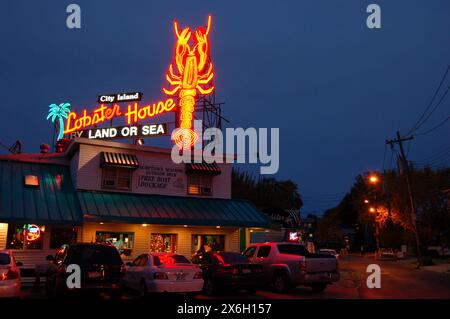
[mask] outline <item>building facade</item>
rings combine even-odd
[[[63,244],[74,242],[105,242],[117,247],[125,260],[130,260],[139,255],[150,251],[159,252],[176,252],[190,257],[201,248],[216,250],[242,251],[249,242],[249,232],[269,228],[268,218],[249,202],[231,199],[231,164],[219,163],[208,164],[204,162],[188,164],[175,164],[171,159],[170,149],[166,149],[115,142],[77,138],[59,153],[25,154],[0,155],[0,249],[13,249],[17,259],[30,269],[45,261],[45,256],[52,253]]]

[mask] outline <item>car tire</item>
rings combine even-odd
[[[279,293],[283,293],[285,292],[289,289],[290,285],[289,279],[288,278],[285,273],[281,272],[277,272],[274,274],[273,283],[273,287],[275,291]]]
[[[211,296],[215,294],[215,286],[213,282],[209,279],[206,279],[204,283],[204,289],[203,287],[204,292],[207,296]]]
[[[257,290],[256,287],[248,287],[245,289],[248,294],[252,295],[256,294]]]
[[[121,300],[122,296],[122,292],[119,288],[119,290],[113,291],[110,293],[110,296],[111,300]]]
[[[315,292],[320,293],[324,291],[326,289],[327,285],[326,283],[317,283],[319,284],[315,284],[311,285],[312,291]]]
[[[141,279],[139,287],[140,296],[143,298],[147,297],[148,295],[148,290],[147,285],[144,279]]]

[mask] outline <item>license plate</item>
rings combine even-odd
[[[184,280],[186,276],[186,274],[184,273],[179,273],[177,274],[176,275],[176,279],[177,281],[182,280]]]
[[[251,273],[251,270],[249,269],[244,269],[241,271],[245,274]]]
[[[101,277],[101,273],[99,272],[88,272],[88,276],[90,279],[94,279],[99,278]]]

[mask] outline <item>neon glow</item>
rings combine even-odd
[[[298,232],[289,232],[289,241],[291,241],[295,242],[299,241],[299,239]]]
[[[177,146],[181,149],[188,149],[194,145],[198,139],[198,135],[192,129],[192,121],[197,91],[201,94],[209,94],[213,92],[214,88],[212,84],[212,80],[214,76],[213,65],[210,59],[209,49],[210,45],[208,36],[210,31],[211,23],[211,16],[208,16],[206,31],[202,26],[195,30],[195,38],[192,42],[193,46],[189,44],[192,33],[189,27],[179,30],[177,21],[174,21],[174,28],[177,38],[174,61],[169,67],[169,71],[166,75],[167,82],[174,87],[171,89],[162,88],[167,95],[172,96],[178,92],[180,117],[179,126],[172,134],[172,138]],[[175,64],[177,71],[175,75],[172,64]]]
[[[26,229],[26,237],[27,241],[33,241],[37,240],[40,236],[41,235],[41,231],[39,227],[38,226],[34,224],[30,224]]]
[[[49,113],[47,117],[47,120],[51,118],[51,121],[54,123],[57,118],[58,120],[58,128],[59,126],[58,140],[62,138],[63,138],[64,132],[64,122],[63,118],[67,119],[69,115],[67,115],[70,111],[69,106],[71,105],[68,103],[62,103],[58,105],[52,103],[49,107]]]
[[[66,134],[81,130],[87,127],[99,124],[117,117],[124,116],[126,119],[126,123],[130,125],[136,123],[140,120],[153,117],[173,110],[175,106],[175,102],[171,97],[164,101],[159,101],[155,103],[141,107],[138,106],[138,103],[128,104],[126,110],[123,114],[119,104],[114,104],[111,108],[102,104],[97,108],[93,110],[90,115],[86,109],[79,115],[74,112],[70,112],[67,117],[66,126],[63,134]]]

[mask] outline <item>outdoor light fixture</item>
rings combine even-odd
[[[145,224],[142,224],[143,227],[147,227],[148,225],[144,223]]]
[[[217,229],[221,228],[221,226],[216,226]]]
[[[136,145],[140,145],[140,146],[144,145],[144,139],[143,138],[139,138],[137,139],[136,139],[135,143]]]
[[[369,178],[370,183],[374,184],[378,183],[379,180],[378,176],[374,175],[371,175]]]
[[[370,207],[369,211],[372,213],[373,213],[377,210],[375,208],[371,207]]]

